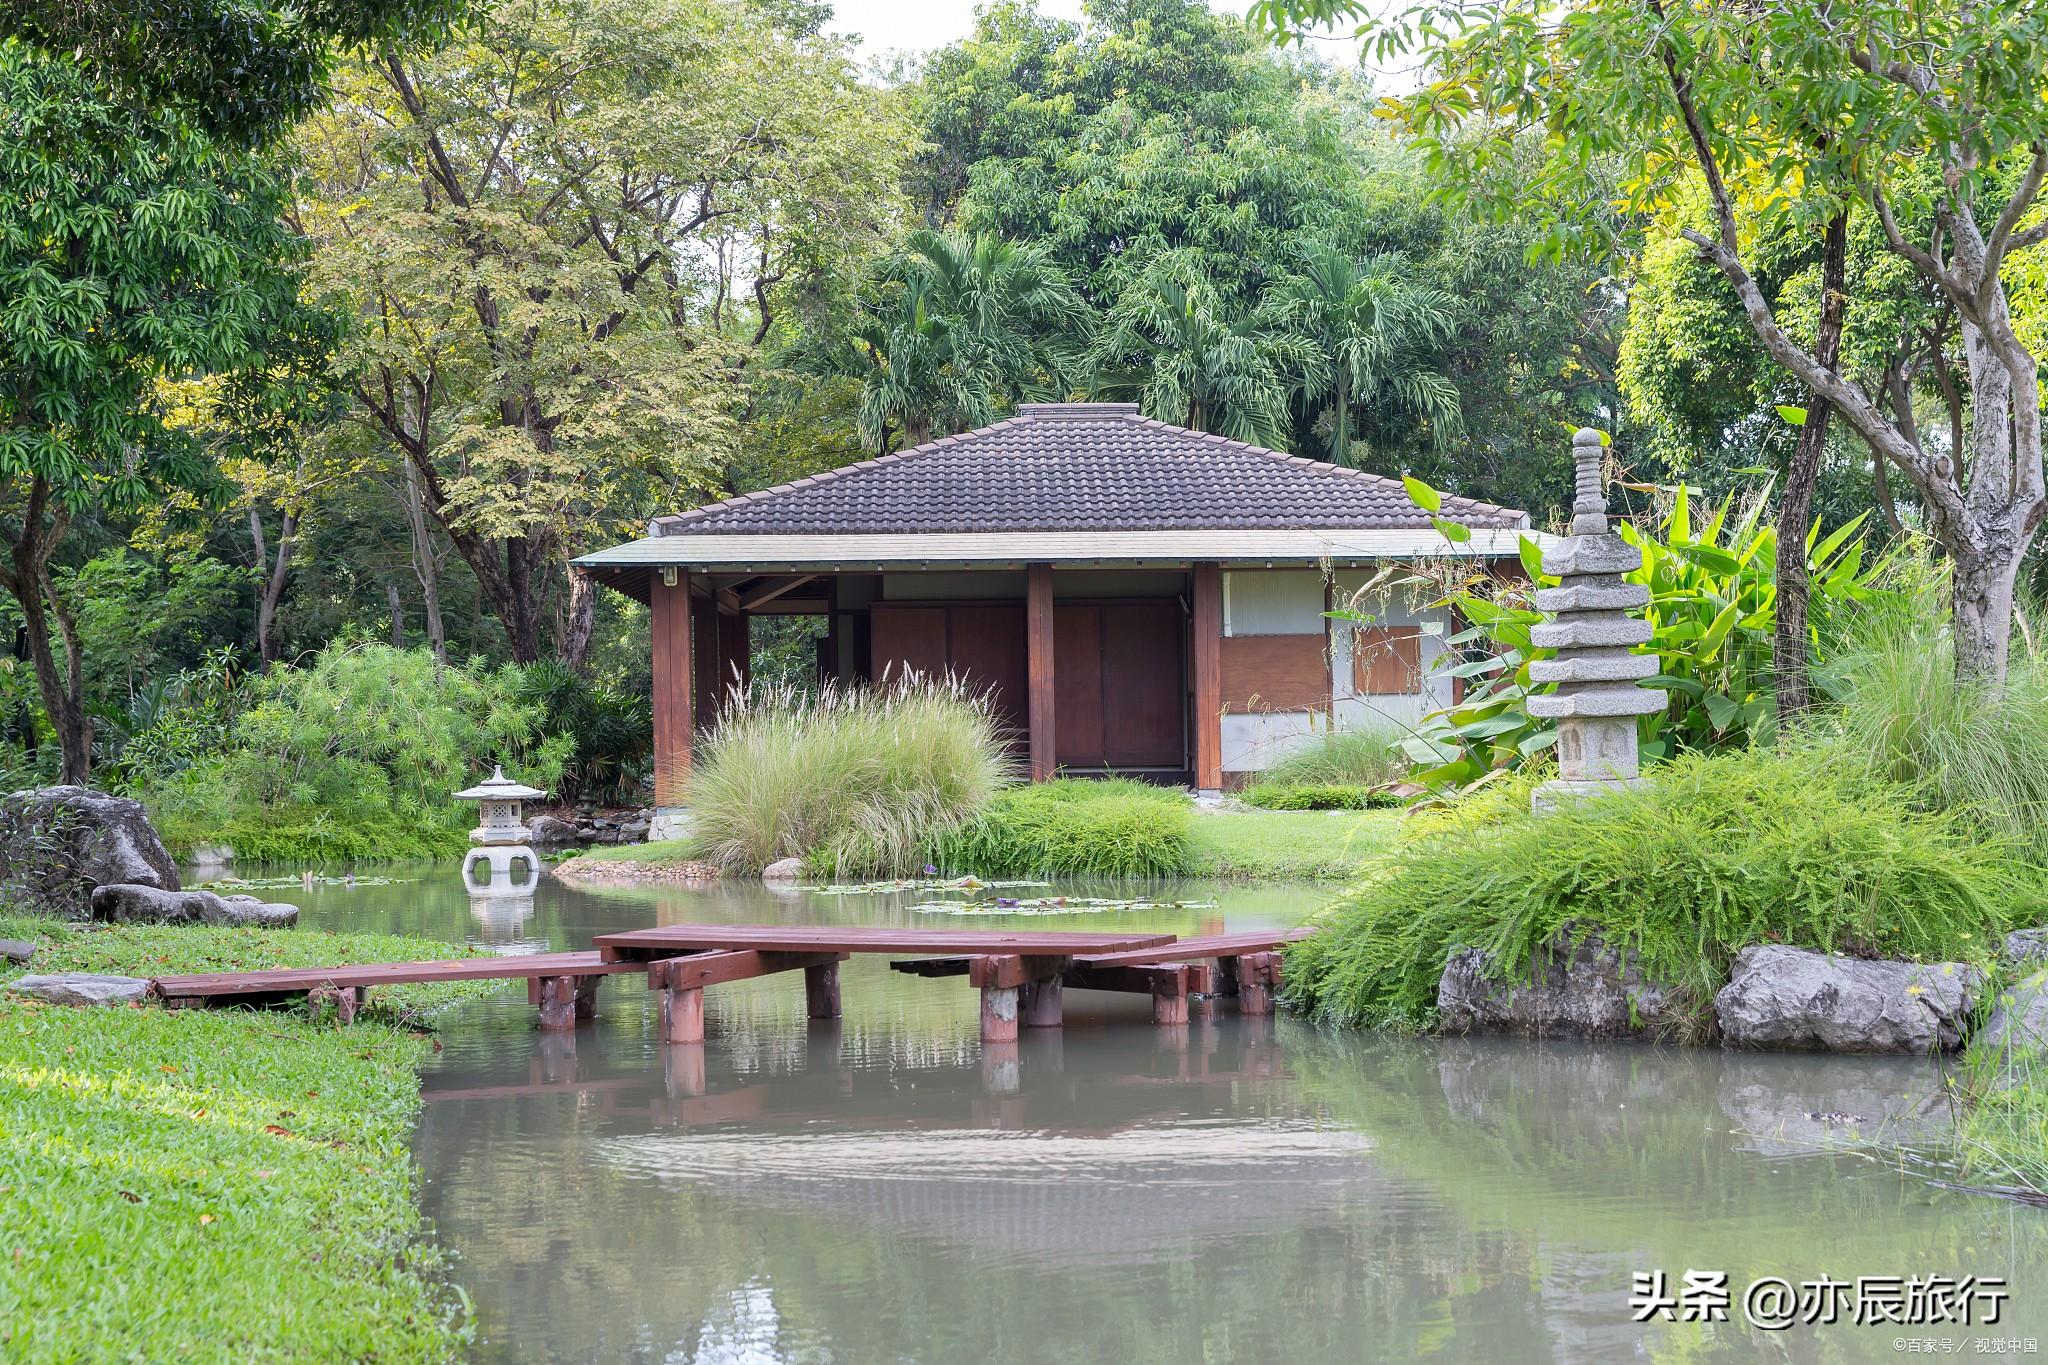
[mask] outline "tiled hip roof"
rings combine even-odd
[[[1298,457],[1143,418],[1135,405],[1109,404],[1023,405],[1014,419],[656,521],[659,534],[883,534],[1318,528],[1374,530],[1428,529],[1433,518],[1410,500],[1399,480]],[[1473,527],[1508,528],[1528,525],[1525,512],[1446,495],[1441,515]]]

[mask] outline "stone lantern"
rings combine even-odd
[[[545,798],[547,793],[512,781],[503,774],[501,765],[495,765],[491,779],[455,794],[457,799],[479,802],[481,823],[468,837],[477,846],[464,858],[463,875],[473,894],[531,895],[541,869],[539,857],[528,844],[530,833],[522,818],[523,802]],[[511,867],[522,862],[527,869],[527,879],[522,885],[511,882]],[[472,871],[480,862],[489,869],[486,882],[474,881]]]
[[[1621,579],[1642,564],[1642,552],[1608,529],[1601,436],[1584,428],[1574,435],[1575,489],[1571,533],[1543,553],[1543,571],[1561,577],[1560,586],[1537,590],[1534,605],[1553,619],[1531,628],[1531,645],[1556,650],[1556,657],[1530,663],[1530,681],[1557,683],[1556,692],[1528,697],[1529,715],[1557,721],[1559,777],[1537,788],[1532,799],[1537,810],[1552,808],[1561,800],[1640,783],[1637,717],[1665,709],[1667,693],[1637,685],[1660,671],[1658,658],[1632,651],[1652,638],[1651,625],[1628,614],[1649,602],[1648,588]]]

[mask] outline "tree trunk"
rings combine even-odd
[[[1800,429],[1781,495],[1775,553],[1776,582],[1774,644],[1775,688],[1781,732],[1796,726],[1810,707],[1808,652],[1810,582],[1806,560],[1806,540],[1833,404],[1819,393],[1811,393],[1805,422]],[[1823,237],[1821,294],[1814,358],[1831,374],[1837,370],[1844,322],[1847,213],[1843,210],[1827,223]]]
[[[402,597],[396,583],[386,582],[390,625],[390,641],[393,648],[399,650],[406,649],[404,611]]]
[[[2026,537],[2007,536],[1973,550],[1968,556],[1952,556],[1953,609],[1956,665],[1959,676],[1983,678],[2002,685],[2007,669],[2018,579],[2025,557]]]
[[[1952,558],[1956,668],[1959,676],[1985,678],[2001,686],[2006,675],[2017,581],[2027,548],[2044,512],[2040,442],[2039,387],[2032,361],[2014,338],[2001,291],[1979,320],[1960,315],[1960,333],[1970,374],[1971,405],[1969,482],[1958,524],[1937,526]]]
[[[588,573],[572,567],[567,570],[569,591],[567,608],[558,643],[559,657],[568,667],[580,673],[584,671],[588,647],[594,633],[596,600],[596,582]]]
[[[50,508],[50,487],[41,477],[34,478],[22,516],[19,538],[11,544],[8,564],[0,572],[0,582],[15,598],[23,615],[23,636],[44,706],[60,745],[60,781],[83,786],[90,778],[92,725],[84,707],[82,654],[70,617],[55,594],[46,565],[68,525],[68,513]],[[61,676],[52,649],[50,623],[53,613],[65,638],[67,673]],[[52,514],[46,526],[45,512]]]
[[[411,459],[404,461],[406,476],[406,506],[414,571],[422,590],[424,624],[430,648],[438,662],[445,664],[447,659],[446,639],[439,597],[438,564],[427,519],[418,471]]]
[[[279,653],[274,634],[275,615],[287,583],[297,524],[297,517],[288,510],[282,512],[275,558],[271,560],[266,547],[260,511],[252,506],[249,515],[256,567],[261,577],[257,593],[257,638],[259,658],[265,665],[274,662]]]

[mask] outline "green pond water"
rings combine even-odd
[[[475,1308],[481,1361],[786,1362],[1862,1361],[1925,1353],[2002,1354],[2048,1339],[2048,1213],[1936,1187],[1857,1139],[1881,1126],[1906,1137],[1939,1129],[1934,1066],[1915,1060],[1733,1055],[1707,1050],[1337,1036],[1288,1017],[1241,1019],[1227,1006],[1179,1031],[1153,1027],[1142,998],[1068,992],[1066,1027],[993,1050],[977,1041],[977,999],[964,981],[913,978],[861,957],[842,967],[843,1021],[808,1022],[798,975],[712,989],[702,1048],[666,1048],[647,991],[628,977],[604,985],[598,1019],[571,1037],[538,1035],[521,986],[445,1014],[417,1141],[425,1208]],[[757,885],[584,890],[547,877],[528,898],[471,898],[450,867],[394,870],[403,882],[294,891],[310,927],[414,932],[526,951],[580,947],[603,931],[685,921],[961,926],[912,907],[932,896],[777,894]],[[1767,1274],[1798,1283],[1828,1277],[2004,1277],[2011,1291],[1998,1327],[1806,1325],[1764,1332],[1741,1322],[1741,1291]],[[1185,906],[987,919],[991,927],[1156,929],[1185,935],[1294,922],[1320,901],[1312,887],[1184,885],[1059,890]],[[1687,1270],[1726,1272],[1735,1300],[1727,1323],[1631,1322],[1632,1275],[1664,1271],[1674,1293]]]

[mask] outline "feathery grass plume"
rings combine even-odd
[[[903,873],[921,864],[925,842],[969,817],[1015,777],[1006,734],[986,695],[956,678],[907,674],[871,687],[831,685],[807,692],[781,685],[733,689],[691,775],[688,794],[705,857],[728,868],[756,870],[784,857],[802,857],[835,876]]]
[[[1497,783],[1444,811],[1411,817],[1404,839],[1319,917],[1320,932],[1287,951],[1286,987],[1293,1002],[1330,1022],[1422,1028],[1435,1023],[1437,984],[1450,952],[1466,946],[1489,950],[1510,980],[1527,976],[1535,949],[1565,926],[1638,950],[1646,973],[1706,1000],[1726,981],[1732,956],[1742,947],[1773,942],[1850,954],[1919,960],[1986,959],[2009,924],[2039,921],[2048,905],[2048,877],[2004,839],[1990,837],[1959,815],[1919,810],[1913,788],[1870,776],[1860,754],[1817,744],[1678,757],[1645,786],[1582,800],[1546,815],[1530,814],[1526,778]]]

